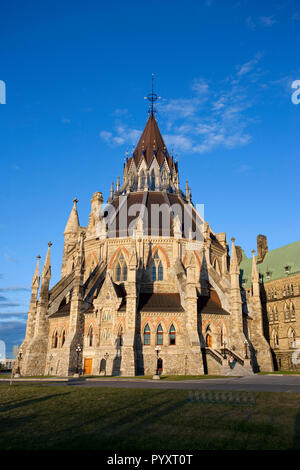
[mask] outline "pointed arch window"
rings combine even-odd
[[[285,320],[289,320],[289,315],[290,311],[289,313],[289,308],[287,304],[284,305]]]
[[[274,348],[275,349],[279,347],[279,341],[277,332],[274,330],[273,329],[272,336],[273,340]]]
[[[289,332],[289,347],[292,348],[296,348],[296,335],[294,330],[292,328]]]
[[[142,169],[140,176],[140,184],[142,190],[145,186],[146,182],[146,177],[144,172]]]
[[[155,190],[155,175],[154,168],[151,173],[151,180],[150,187],[151,185],[151,190]]]
[[[127,266],[123,253],[121,253],[117,264],[115,270],[115,276],[116,282],[122,282],[127,281]]]
[[[158,251],[157,250],[154,255],[151,270],[151,278],[152,282],[157,281],[163,281],[164,275],[164,271],[162,263],[159,256]]]
[[[118,344],[120,347],[123,346],[123,329],[122,325],[121,325],[118,331]]]
[[[149,325],[147,323],[144,329],[144,345],[150,345],[150,338],[151,334]]]
[[[61,346],[63,346],[65,342],[65,336],[66,338],[65,330],[63,330],[61,340]]]
[[[91,347],[93,346],[93,327],[91,326],[89,330],[88,337],[88,346]]]
[[[56,330],[53,335],[52,342],[52,346],[53,348],[57,348],[58,346],[58,334]]]
[[[176,343],[176,331],[174,325],[172,324],[169,331],[169,344],[171,345],[175,345]]]
[[[161,325],[160,323],[157,329],[156,342],[157,345],[163,345],[163,330]]]
[[[295,319],[295,308],[293,303],[291,301],[290,306],[290,317],[291,319]]]

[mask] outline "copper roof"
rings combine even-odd
[[[176,293],[141,293],[139,299],[139,305],[138,309],[142,312],[157,312],[155,311],[164,312],[183,312],[184,310],[181,304],[180,299],[180,295]]]
[[[145,235],[160,236],[173,236],[173,231],[174,217],[177,213],[182,221],[182,236],[189,239],[189,232],[190,228],[196,235],[196,240],[202,240],[202,236],[201,227],[202,221],[196,214],[196,212],[191,210],[191,207],[182,200],[179,195],[156,191],[150,191],[146,192],[131,192],[124,196],[116,197],[111,203],[115,210],[108,218],[108,238],[131,236],[141,213],[143,216],[143,227]]]
[[[68,304],[63,304],[56,312],[50,315],[51,318],[63,317],[71,315],[70,314],[70,302],[66,303]]]
[[[135,149],[132,157],[128,160],[127,165],[129,169],[132,160],[134,161],[136,166],[138,166],[141,160],[144,158],[148,166],[149,167],[154,157],[156,157],[158,163],[160,168],[166,158],[168,164],[170,169],[174,164],[174,163],[169,154],[159,129],[154,115],[150,114],[148,121],[137,145]]]

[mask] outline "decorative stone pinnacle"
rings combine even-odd
[[[51,241],[50,240],[48,243],[49,249],[52,245]]]
[[[236,242],[235,241],[235,238],[233,236],[231,239],[232,243]]]
[[[78,199],[76,198],[74,198],[73,201],[73,203],[77,204],[78,203]]]

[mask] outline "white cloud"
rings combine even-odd
[[[277,23],[277,20],[273,17],[275,16],[262,16],[264,17],[260,17],[259,19],[261,23],[262,24],[267,27],[270,27]]]
[[[194,80],[192,87],[192,90],[196,92],[199,95],[204,96],[202,95],[207,95],[209,91],[209,86],[207,82],[202,78]]]
[[[141,131],[137,129],[127,127],[126,125],[120,125],[120,124],[115,127],[114,132],[105,131],[101,131],[99,134],[101,139],[106,142],[119,146],[127,143],[131,143],[132,145],[136,144],[141,134]]]
[[[252,71],[261,59],[262,57],[262,53],[257,53],[253,59],[238,67],[238,76],[240,77]]]
[[[157,105],[160,119],[159,127],[166,129],[163,133],[166,144],[170,151],[174,146],[175,154],[177,151],[188,154],[199,154],[208,153],[219,148],[230,149],[241,147],[249,144],[252,139],[250,127],[259,121],[251,111],[259,93],[265,90],[261,79],[263,72],[261,66],[262,52],[258,52],[253,58],[236,67],[232,75],[219,82],[209,82],[203,77],[195,79],[191,84],[190,95],[165,99]],[[113,145],[136,144],[142,131],[127,125],[119,121],[111,132],[102,131],[99,136],[105,141]]]
[[[101,131],[99,134],[101,139],[107,142],[111,141],[112,137],[112,133],[107,131]]]
[[[251,16],[250,16],[246,18],[246,25],[247,25],[249,29],[254,30],[256,27],[255,23],[252,18]]]

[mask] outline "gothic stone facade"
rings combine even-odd
[[[240,282],[239,253],[232,238],[231,257],[225,233],[215,233],[196,210],[191,200],[191,191],[187,183],[185,193],[179,187],[178,165],[168,153],[154,117],[152,113],[136,148],[124,166],[123,182],[111,187],[108,203],[104,206],[101,192],[95,193],[91,200],[91,210],[87,227],[80,226],[76,198],[64,234],[64,248],[60,281],[49,290],[51,274],[50,242],[40,281],[38,261],[32,284],[32,292],[25,339],[21,347],[22,353],[20,368],[22,375],[43,375],[68,376],[80,371],[86,374],[132,376],[138,374],[154,374],[157,367],[163,374],[250,374],[257,371],[271,371],[273,367],[270,347],[263,334],[263,315],[255,256],[252,262],[252,293],[247,299],[247,313],[243,312]]]
[[[258,251],[257,264],[259,272],[260,282],[260,292],[263,309],[264,329],[264,333],[271,346],[274,363],[275,368],[279,370],[300,370],[300,359],[299,355],[300,347],[300,242],[295,242],[291,244],[274,250],[268,251],[266,237],[258,235]],[[250,267],[251,261],[244,257],[240,265],[241,271],[242,284],[247,297],[251,296]],[[263,237],[265,239],[263,251],[260,241]]]

